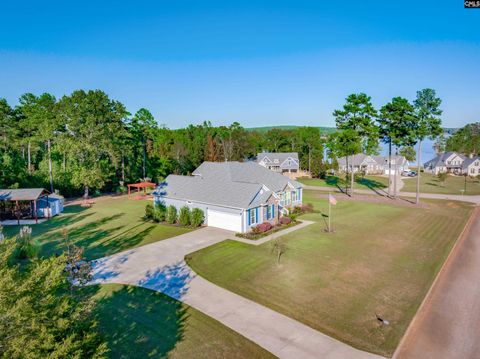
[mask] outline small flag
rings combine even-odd
[[[337,204],[337,200],[336,199],[332,194],[329,194],[329,202],[331,205],[335,205]]]

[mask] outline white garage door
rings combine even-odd
[[[209,226],[216,227],[237,232],[241,232],[241,214],[234,214],[222,212],[214,210],[208,209],[207,212],[207,225]]]

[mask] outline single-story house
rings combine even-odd
[[[292,173],[298,172],[300,168],[300,164],[299,160],[298,153],[294,152],[288,153],[280,153],[262,152],[257,155],[257,163],[262,166],[266,168],[275,172],[286,173]]]
[[[442,173],[463,174],[462,166],[467,157],[462,154],[454,152],[447,152],[438,155],[434,158],[424,163],[424,171],[437,175],[438,173]]]
[[[390,171],[395,175],[395,171],[399,174],[409,170],[409,163],[404,156],[392,155],[391,158],[391,164],[389,168],[389,156],[372,156],[364,154],[357,154],[352,156],[338,158],[339,171],[344,173],[347,172],[347,162],[348,164],[348,172],[350,172],[352,167],[352,161],[353,163],[353,173],[364,172],[369,175],[376,174],[384,174],[388,175]]]
[[[252,227],[267,221],[274,225],[278,222],[280,217],[288,213],[288,209],[294,206],[302,204],[302,184],[272,171],[253,162],[204,162],[194,171],[192,176],[169,175],[157,188],[154,192],[154,204],[161,203],[166,206],[173,205],[179,210],[183,206],[202,209],[205,215],[205,221],[206,225],[243,233],[250,231]]]
[[[0,221],[16,219],[18,222],[22,219],[27,219],[50,218],[63,212],[63,206],[64,200],[62,196],[56,194],[52,194],[48,191],[42,188],[27,188],[23,189],[0,189]]]

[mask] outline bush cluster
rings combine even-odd
[[[166,211],[166,218],[167,223],[171,224],[175,224],[177,220],[177,212],[176,208],[172,205],[169,205]]]
[[[146,220],[150,220],[156,222],[166,222],[170,224],[176,224],[177,222],[182,226],[187,226],[198,227],[203,224],[205,219],[203,210],[196,208],[191,210],[186,206],[182,207],[178,214],[175,206],[171,205],[167,207],[160,203],[158,203],[154,206],[151,204],[147,204],[145,208],[145,214],[143,218]]]
[[[281,217],[279,221],[280,223],[280,224],[284,225],[289,224],[293,221],[292,220],[290,217],[282,216],[284,217]]]
[[[189,226],[190,224],[190,210],[187,206],[183,206],[180,210],[179,216],[178,220],[180,225],[185,226]]]
[[[204,222],[204,213],[201,209],[197,208],[193,208],[190,215],[190,222],[193,227],[197,227],[201,226]]]
[[[254,227],[254,228],[257,232],[258,233],[264,233],[272,229],[273,227],[273,225],[272,224],[268,222],[264,222]]]

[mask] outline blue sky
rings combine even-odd
[[[444,126],[454,127],[480,120],[478,97],[480,93],[480,10],[464,9],[462,0],[434,1],[253,1],[135,1],[86,1],[68,4],[64,2],[9,2],[1,6],[0,22],[0,95],[15,105],[22,92],[48,92],[60,96],[79,88],[89,89],[100,88],[124,103],[132,113],[142,106],[150,109],[159,123],[175,128],[208,120],[215,124],[227,124],[237,120],[245,127],[282,124],[334,126],[331,114],[349,93],[363,91],[371,96],[378,107],[396,95],[413,99],[417,90],[426,87],[434,87],[443,100]]]

